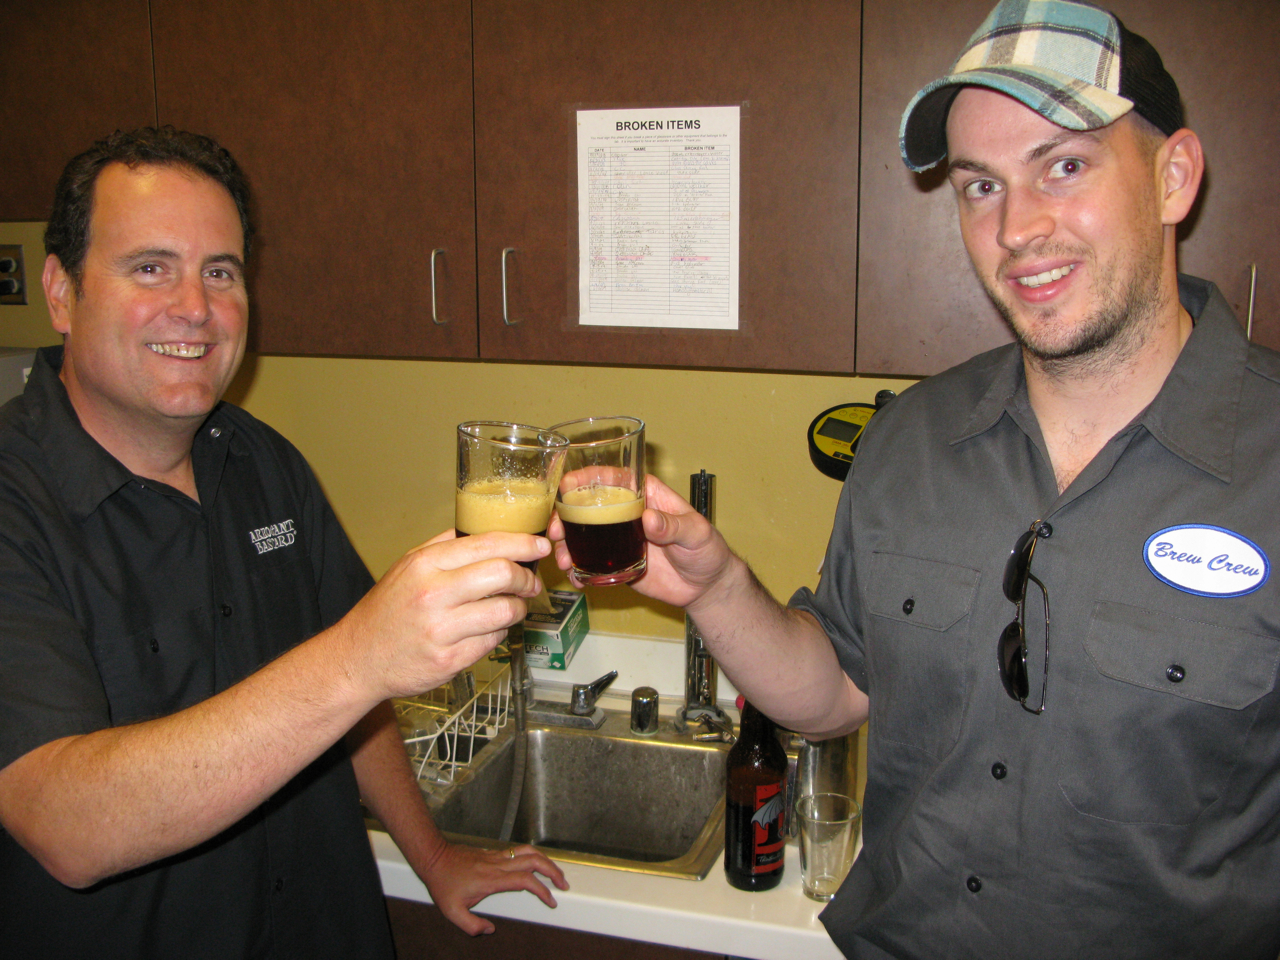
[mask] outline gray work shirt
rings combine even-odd
[[[1061,496],[1028,398],[1017,346],[999,348],[910,388],[875,416],[862,441],[839,504],[820,587],[797,592],[791,604],[814,613],[830,636],[845,670],[871,700],[863,852],[823,919],[835,943],[851,958],[1275,958],[1280,950],[1280,699],[1274,687],[1280,655],[1280,577],[1268,574],[1269,559],[1280,558],[1280,356],[1249,343],[1214,285],[1181,276],[1180,299],[1198,322],[1161,391],[1147,410],[1111,440]],[[1050,522],[1053,534],[1037,544],[1031,571],[1049,588],[1051,629],[1046,711],[1034,716],[1005,694],[997,670],[997,639],[1016,611],[1001,589],[1003,569],[1015,540],[1038,518]],[[1026,597],[1032,706],[1039,700],[1046,631],[1040,593],[1033,584]],[[1228,545],[1199,555],[1184,542]]]

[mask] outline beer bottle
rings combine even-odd
[[[741,714],[739,737],[729,753],[727,762],[726,797],[725,871],[728,882],[736,888],[751,891],[769,890],[780,884],[784,867],[787,757],[772,721],[739,695],[737,704]]]

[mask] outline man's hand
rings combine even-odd
[[[644,575],[630,585],[639,593],[682,608],[690,606],[707,594],[728,572],[735,558],[720,533],[684,499],[652,475],[646,477],[646,506],[642,521],[647,541],[647,569]],[[562,570],[571,570],[571,561],[564,540],[563,526],[558,516],[553,516],[547,535],[554,541],[556,562]],[[575,587],[581,589],[582,585],[573,579]]]
[[[502,640],[508,628],[524,619],[527,599],[537,595],[539,587],[536,575],[516,562],[537,560],[551,552],[547,539],[524,534],[491,533],[463,538],[448,530],[404,555],[338,625],[351,651],[351,674],[356,681],[367,684],[375,699],[413,695],[440,685],[484,656]]]
[[[568,890],[568,884],[560,868],[547,857],[528,845],[507,850],[493,851],[449,843],[422,874],[433,901],[450,921],[471,936],[494,933],[492,922],[471,912],[472,908],[491,894],[503,891],[525,890],[535,895],[552,909],[557,905],[554,896],[536,874],[546,877],[560,890]]]

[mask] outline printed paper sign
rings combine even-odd
[[[598,325],[718,329],[738,329],[740,110],[729,107],[577,111],[580,325]]]

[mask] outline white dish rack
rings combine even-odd
[[[473,668],[475,679],[474,695],[465,684],[455,682],[415,697],[398,699],[394,703],[398,724],[419,784],[427,792],[438,792],[470,778],[469,766],[482,747],[508,723],[511,712],[511,687],[509,666],[483,660]]]

